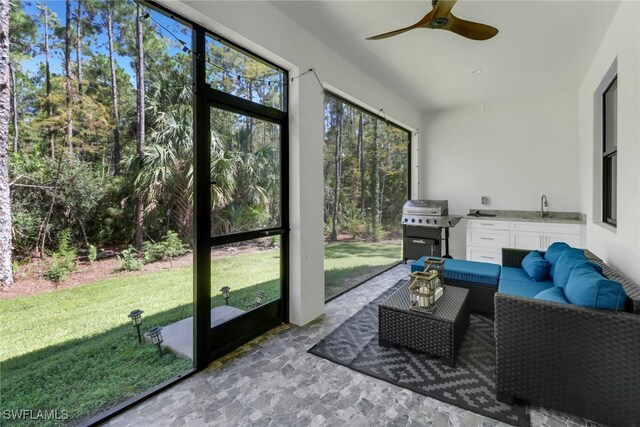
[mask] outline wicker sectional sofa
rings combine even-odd
[[[585,251],[586,258],[602,267],[604,275],[621,283],[627,295],[624,311],[608,311],[505,294],[498,292],[495,296],[496,383],[498,399],[507,402],[520,399],[532,404],[563,411],[614,426],[640,426],[640,287],[606,264],[590,252]],[[523,259],[530,251],[503,248],[503,267],[519,267]]]

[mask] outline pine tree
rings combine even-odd
[[[112,1],[108,0],[106,2],[106,7],[105,18],[107,26],[108,45],[111,77],[111,85],[112,107],[114,125],[113,128],[113,156],[114,176],[119,175],[120,171],[121,150],[120,143],[120,130],[119,126],[120,122],[120,112],[118,96],[118,88],[116,71],[115,54],[113,42],[114,36]]]
[[[138,3],[136,11],[136,43],[137,51],[136,70],[137,76],[136,80],[137,84],[137,131],[136,152],[140,159],[139,167],[142,167],[142,160],[144,156],[145,128],[145,69],[144,58],[143,19],[143,13],[140,5]],[[136,194],[136,219],[135,246],[138,251],[142,251],[143,241],[144,213],[144,203],[142,194]]]
[[[10,5],[9,0],[0,0],[0,287],[9,287],[13,285],[12,259],[12,237],[11,196],[9,180],[9,155],[8,151],[9,137],[10,102],[9,83],[9,52],[10,48],[9,35],[9,27]]]

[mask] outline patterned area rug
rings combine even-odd
[[[407,281],[402,280],[365,306],[309,350],[310,353],[350,368],[354,370],[424,395],[512,425],[521,426],[530,426],[530,418],[524,405],[509,405],[496,401],[494,377],[495,361],[495,349],[492,320],[472,313],[470,324],[459,351],[455,368],[451,368],[444,364],[436,357],[401,347],[382,347],[378,345],[378,302],[382,301]]]

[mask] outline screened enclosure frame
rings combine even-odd
[[[412,156],[411,147],[413,132],[406,128],[379,114],[365,107],[361,106],[330,90],[324,89],[324,96],[330,97],[341,102],[354,109],[377,119],[383,122],[387,125],[395,128],[407,134],[407,189],[406,200],[411,200],[411,172]],[[325,299],[325,304],[339,297],[365,283],[369,280],[384,273],[403,262],[400,258],[397,262],[383,268],[379,271],[371,276],[366,278],[343,290]]]
[[[413,132],[410,130],[379,114],[379,112],[375,112],[357,104],[336,93],[326,89],[324,91],[325,96],[328,96],[338,100],[357,110],[376,118],[384,122],[389,126],[391,126],[407,134],[407,163],[408,167],[407,174],[407,200],[411,199],[411,168],[412,160],[411,145]]]
[[[208,366],[210,362],[289,319],[289,192],[288,71],[221,36],[153,1],[139,1],[144,7],[149,7],[192,29],[193,128],[193,148],[194,152],[193,175],[193,218],[194,222],[193,251],[193,367],[80,423],[84,426],[98,425],[172,386]],[[211,236],[210,147],[209,117],[211,107],[244,115],[277,124],[280,128],[280,226],[221,236]],[[232,320],[241,331],[222,347],[214,348],[212,341],[219,337],[221,331],[211,327],[211,248],[229,243],[246,241],[271,236],[280,236],[280,298],[265,304]],[[212,88],[207,84],[206,55],[206,39],[208,35],[254,59],[283,72],[281,110],[253,102]],[[278,320],[273,320],[275,312]]]

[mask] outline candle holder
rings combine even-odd
[[[430,314],[434,311],[436,301],[442,294],[442,287],[439,273],[434,270],[427,272],[415,272],[410,275],[411,279],[409,287],[409,309],[425,313]]]

